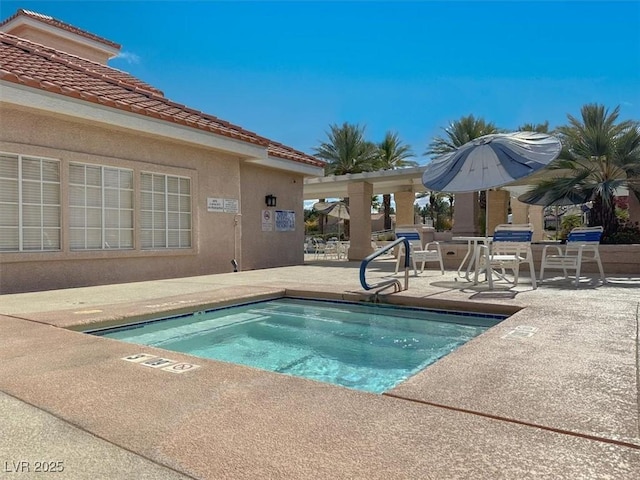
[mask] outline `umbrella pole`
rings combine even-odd
[[[486,190],[485,193],[485,239],[488,239],[489,219],[489,190]]]
[[[489,246],[488,234],[489,224],[489,190],[485,190],[485,236],[484,245]],[[493,275],[493,272],[488,264],[484,268],[485,276],[485,280],[490,280],[488,276]],[[477,250],[474,255],[476,255],[475,262],[479,262],[480,260],[478,257],[480,248],[476,242],[475,247]]]

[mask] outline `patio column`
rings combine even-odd
[[[507,190],[490,190],[487,192],[488,212],[488,234],[492,235],[497,225],[507,223],[508,218],[507,216],[510,194]]]
[[[529,209],[528,222],[532,224],[534,229],[532,240],[534,242],[540,242],[544,240],[544,207],[535,205],[529,205]]]
[[[405,225],[415,225],[415,220],[414,211],[415,195],[413,191],[400,191],[398,192],[394,192],[394,197],[396,216],[396,226]]]
[[[512,224],[525,224],[530,222],[529,217],[529,205],[525,203],[521,202],[515,197],[511,197],[510,201],[512,217]]]
[[[533,242],[540,242],[544,240],[544,214],[543,216],[544,207],[540,206],[527,204],[519,201],[516,197],[511,197],[510,201],[512,216],[512,224],[523,224],[530,223],[533,225],[534,231],[532,239]]]
[[[454,211],[452,232],[453,236],[474,236],[479,235],[478,225],[479,211],[478,192],[470,192],[468,193],[459,193],[455,194],[454,203]]]
[[[371,199],[373,195],[373,185],[366,182],[354,182],[348,184],[348,192],[350,216],[350,234],[348,256],[348,260],[361,260],[365,258],[373,252],[371,244]]]

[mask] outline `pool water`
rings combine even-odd
[[[503,320],[506,316],[462,313],[373,305],[284,298],[214,310],[108,329],[86,332],[137,344],[148,345],[201,357],[235,363],[376,393],[383,393]]]

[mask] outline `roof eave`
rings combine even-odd
[[[265,158],[259,159],[250,159],[246,162],[253,164],[269,168],[288,171],[289,172],[301,174],[305,177],[316,177],[323,174],[323,169],[324,168],[296,161],[279,158],[270,155]]]
[[[164,137],[218,150],[230,154],[237,155],[243,158],[261,160],[267,157],[266,146],[258,145],[252,143],[231,138],[218,134],[180,125],[175,123],[113,108],[22,85],[7,81],[0,81],[1,92],[0,97],[4,103],[25,107],[80,119],[86,121],[105,124],[151,135]]]
[[[356,174],[334,175],[304,179],[304,199],[327,198],[336,198],[348,196],[348,190],[349,184],[359,182],[372,183],[376,194],[392,194],[398,192],[411,192],[415,193],[427,191],[421,180],[425,166],[420,166],[391,170],[365,172]]]

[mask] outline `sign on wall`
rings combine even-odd
[[[295,211],[285,210],[275,210],[275,231],[295,231]]]
[[[210,212],[224,212],[224,199],[222,198],[207,198],[207,210]]]
[[[273,212],[270,210],[262,210],[262,231],[272,231],[273,229]]]
[[[237,199],[224,199],[224,212],[227,213],[231,213],[235,214],[239,212],[239,203]]]
[[[239,213],[239,203],[238,199],[232,199],[213,197],[209,197],[207,200],[207,208],[208,212],[229,213],[235,214]]]

